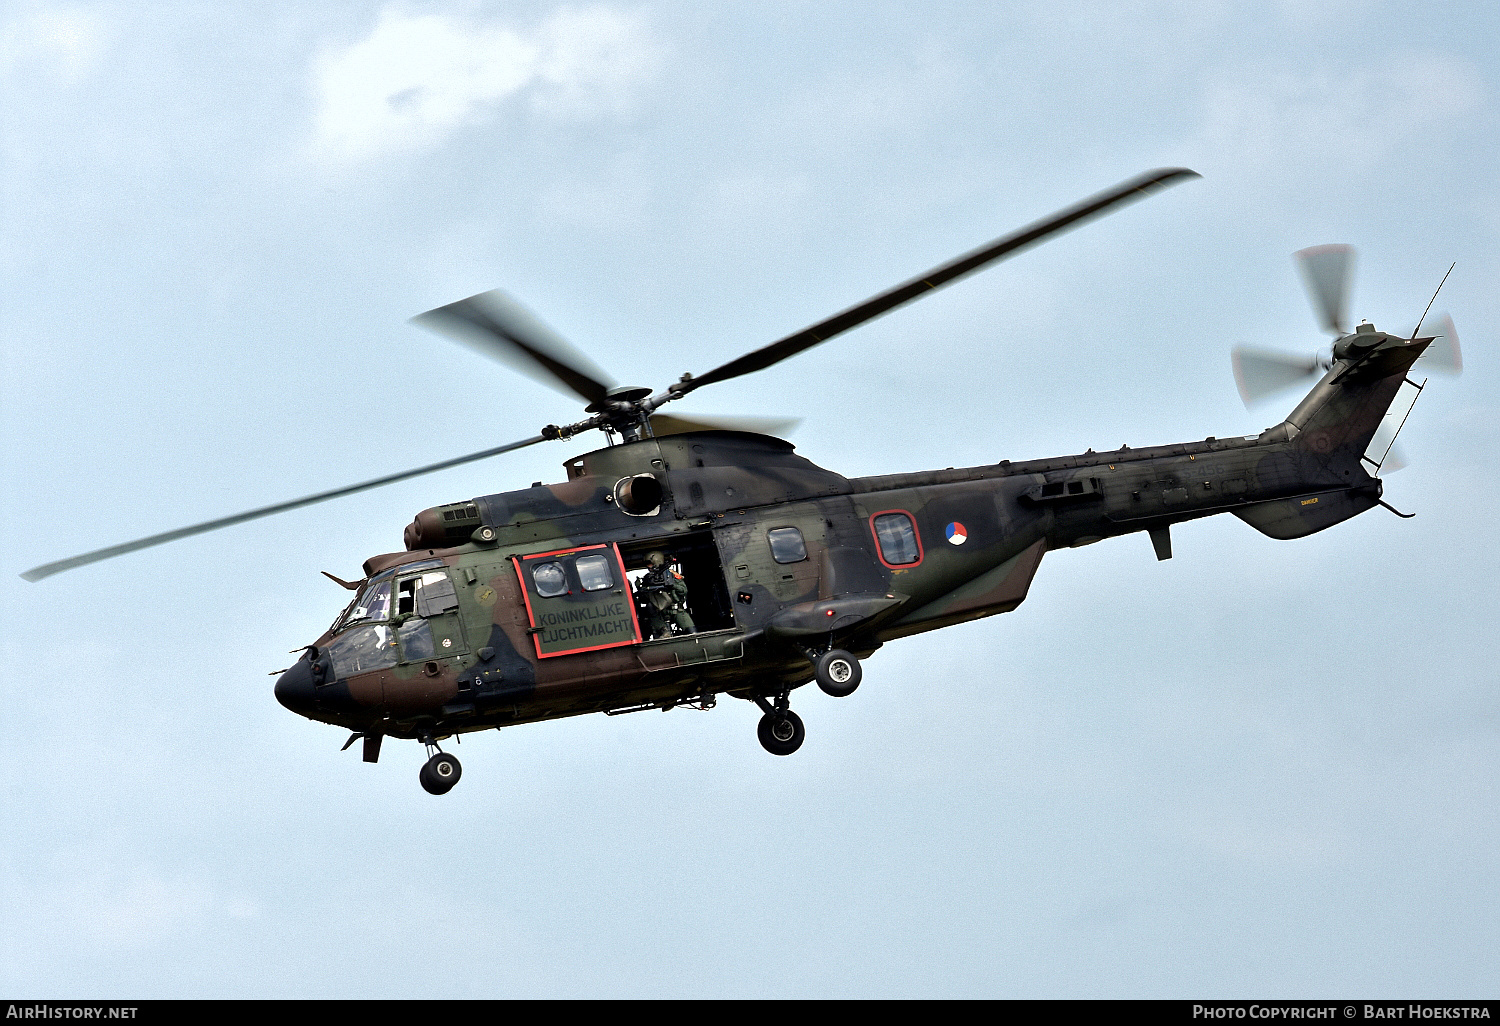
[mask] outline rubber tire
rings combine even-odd
[[[832,697],[846,697],[856,690],[862,680],[862,670],[858,659],[847,651],[841,650],[831,650],[820,655],[815,663],[815,679],[820,689]]]
[[[445,753],[438,753],[426,762],[419,773],[419,780],[423,788],[431,794],[438,795],[444,794],[453,788],[459,780],[462,772],[461,765],[455,756]]]
[[[805,728],[800,716],[789,710],[781,716],[774,714],[767,714],[762,717],[758,725],[757,732],[760,743],[771,754],[782,756],[793,754],[800,748],[805,738]],[[780,720],[790,724],[792,729],[790,737],[783,739],[777,737],[774,728]]]

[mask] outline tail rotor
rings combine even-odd
[[[1347,317],[1355,256],[1352,246],[1332,243],[1295,252],[1294,259],[1320,326],[1335,337],[1335,346],[1308,356],[1241,345],[1232,348],[1231,359],[1237,390],[1247,408],[1330,370],[1336,348],[1349,346],[1348,338],[1377,338],[1372,325],[1362,324],[1354,336],[1349,336]],[[1411,368],[1415,377],[1430,373],[1454,375],[1462,373],[1462,356],[1453,320],[1445,313],[1425,317],[1414,329],[1401,337],[1429,341],[1426,349]],[[1399,426],[1394,420],[1377,434],[1383,457],[1377,468],[1390,473],[1407,465],[1405,455],[1391,447]],[[1404,412],[1394,419],[1404,420]]]
[[[1293,255],[1321,328],[1337,337],[1346,333],[1346,320],[1355,256],[1354,248],[1342,243],[1305,248]],[[1329,369],[1332,364],[1331,350],[1305,356],[1246,346],[1237,346],[1230,352],[1238,392],[1247,408]]]
[[[1230,353],[1236,385],[1243,402],[1248,409],[1261,400],[1276,394],[1307,378],[1325,372],[1331,365],[1331,358],[1326,354],[1304,356],[1245,346],[1236,346]]]
[[[1346,334],[1346,317],[1355,256],[1353,248],[1342,243],[1307,248],[1294,254],[1299,271],[1324,331],[1336,335]]]
[[[1413,366],[1414,371],[1458,376],[1462,373],[1463,363],[1459,341],[1452,318],[1445,312],[1424,320],[1408,337],[1432,337],[1432,341]]]

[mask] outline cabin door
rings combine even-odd
[[[538,658],[547,658],[638,643],[641,639],[640,628],[618,547],[612,544],[596,544],[512,558],[521,584],[530,625],[529,630]]]

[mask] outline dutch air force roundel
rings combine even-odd
[[[959,522],[952,522],[946,526],[946,536],[949,543],[955,545],[961,545],[966,541],[968,536],[967,531],[963,524]]]

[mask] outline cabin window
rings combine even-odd
[[[921,552],[915,526],[910,516],[903,512],[890,512],[876,516],[872,522],[883,561],[892,566],[910,565],[920,562]]]
[[[560,597],[568,592],[566,575],[562,563],[553,561],[536,565],[532,569],[532,577],[538,595],[543,598]]]
[[[591,555],[577,558],[575,565],[584,592],[600,591],[612,588],[614,584],[607,557],[600,555]]]
[[[807,553],[804,541],[799,529],[795,527],[782,527],[768,531],[767,537],[774,560],[782,565],[807,560]]]

